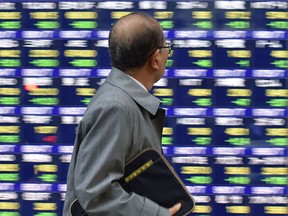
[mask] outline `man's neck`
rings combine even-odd
[[[148,91],[150,91],[151,90],[154,83],[151,80],[151,74],[144,69],[143,68],[138,70],[132,71],[127,71],[126,73],[134,79],[141,83],[146,89]]]

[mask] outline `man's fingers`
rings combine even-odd
[[[172,207],[169,209],[170,213],[171,216],[175,215],[180,209],[181,207],[181,203],[178,203],[176,204]]]

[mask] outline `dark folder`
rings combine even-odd
[[[180,211],[174,216],[185,216],[192,212],[195,206],[195,203],[192,197],[182,181],[162,154],[153,149],[146,149],[136,156],[126,164],[124,176],[119,181],[124,190],[125,190],[129,193],[134,192],[140,195],[147,197],[161,206],[169,208],[179,202],[182,204]],[[76,216],[80,215],[82,216],[86,215],[77,200],[71,207],[71,215]],[[79,215],[75,213],[79,211]]]
[[[146,149],[129,162],[127,164],[125,168],[125,172],[124,177],[121,178],[120,183],[124,189],[128,192],[134,192],[138,194],[146,197],[152,200],[161,206],[169,208],[179,202],[182,204],[180,211],[175,216],[182,216],[187,215],[192,212],[195,206],[195,202],[183,183],[169,163],[162,154],[157,151],[153,149]]]

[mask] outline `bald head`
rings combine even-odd
[[[133,13],[120,19],[113,27],[111,30],[111,33],[119,43],[128,43],[134,39],[138,38],[136,37],[141,37],[141,35],[145,34],[145,31],[152,30],[152,29],[156,30],[158,29],[160,34],[161,28],[157,21],[153,18],[145,14],[139,13]]]
[[[144,13],[133,13],[122,18],[115,23],[110,32],[109,39],[109,49],[111,58],[111,62],[112,66],[118,68],[123,71],[130,69],[137,68],[143,66],[147,61],[151,52],[156,48],[163,45],[165,39],[164,38],[162,29],[158,22],[152,17]]]

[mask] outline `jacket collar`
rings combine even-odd
[[[112,67],[112,69],[106,80],[109,83],[120,88],[124,91],[131,96],[131,98],[135,101],[141,106],[153,115],[155,115],[158,109],[160,104],[160,100],[148,92],[146,91],[134,81],[131,77],[120,70],[116,68]]]

